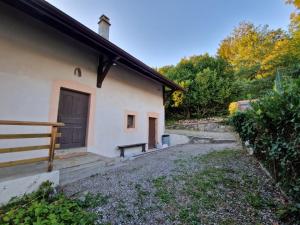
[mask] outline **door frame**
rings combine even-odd
[[[94,145],[94,120],[95,116],[96,100],[96,88],[85,85],[75,81],[63,80],[56,80],[53,82],[52,89],[49,111],[49,121],[54,122],[52,121],[57,121],[58,113],[59,102],[60,92],[61,89],[67,89],[71,91],[79,92],[90,95],[89,96],[88,108],[87,119],[86,142],[86,147],[90,147],[90,146]]]
[[[147,115],[147,136],[148,134],[147,139],[147,143],[149,140],[149,118],[154,118],[155,120],[155,144],[159,143],[158,140],[158,129],[159,113],[153,112],[148,112]],[[149,142],[148,144],[148,150],[149,148]]]

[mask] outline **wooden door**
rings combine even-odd
[[[64,149],[69,148],[83,147],[86,146],[86,141],[87,119],[89,100],[89,96],[90,95],[66,89],[61,89],[60,94],[59,106],[58,113],[58,122],[62,122],[66,125],[59,130],[62,134],[61,138],[59,138],[60,148]]]
[[[156,118],[149,117],[149,130],[148,147],[150,149],[155,148],[156,142]]]

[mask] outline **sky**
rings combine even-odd
[[[98,23],[99,17],[103,14],[109,17],[111,22],[110,33],[110,41],[145,63],[152,67],[158,67],[177,64],[181,58],[206,53],[215,55],[219,45],[222,40],[227,37],[238,24],[243,21],[247,21],[252,22],[256,25],[262,25],[267,24],[272,28],[279,28],[288,29],[290,13],[293,11],[293,7],[284,3],[284,0],[47,0],[52,4],[96,32],[98,31]]]

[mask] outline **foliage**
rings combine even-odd
[[[250,79],[260,78],[272,75],[272,72],[266,70],[264,63],[265,58],[269,57],[272,53],[274,48],[280,43],[288,38],[288,36],[284,31],[280,29],[274,30],[269,29],[268,25],[262,26],[255,26],[254,24],[247,22],[243,22],[236,28],[234,30],[231,35],[222,41],[218,50],[218,55],[222,58],[228,61],[233,67],[236,74],[240,77]]]
[[[292,4],[294,5],[296,9],[291,15],[291,29],[292,31],[296,31],[299,30],[300,22],[300,11],[299,13],[300,7],[300,1],[298,0],[286,0],[287,5],[288,4]]]
[[[93,196],[90,194],[86,196],[84,200],[74,200],[66,197],[62,194],[57,194],[51,186],[50,182],[45,182],[40,187],[38,191],[31,194],[24,195],[22,198],[17,198],[13,199],[5,206],[0,209],[0,224],[8,225],[13,224],[22,224],[26,225],[37,224],[53,225],[74,224],[95,224],[97,216],[95,213],[89,212],[86,209],[105,203],[105,198],[99,195]]]
[[[295,12],[291,14],[291,21],[290,28],[287,32],[281,29],[270,29],[268,25],[263,25],[257,26],[250,22],[242,22],[234,29],[232,33],[221,42],[217,52],[217,56],[213,57],[206,54],[184,58],[176,65],[170,65],[158,69],[159,72],[185,87],[187,91],[185,93],[175,92],[166,106],[166,115],[167,119],[197,118],[201,117],[218,116],[225,114],[228,104],[233,101],[259,98],[267,94],[273,87],[273,83],[277,73],[279,72],[285,77],[298,78],[300,74],[300,0],[286,0],[286,4],[293,4],[296,8]]]
[[[254,79],[253,80],[247,79],[236,79],[236,80],[233,85],[234,86],[233,99],[237,101],[242,100],[255,99],[265,95],[266,94],[271,90],[272,90],[274,82],[274,78],[272,77],[266,77],[268,78]]]
[[[252,103],[253,109],[243,112],[236,113],[230,120],[243,141],[248,143],[254,149],[254,153],[259,159],[263,161],[265,165],[270,171],[274,177],[288,193],[291,196],[297,201],[300,202],[300,79],[295,80],[293,79],[284,82],[280,91],[276,89],[254,103]]]
[[[230,114],[231,115],[237,112],[238,108],[238,103],[236,102],[231,102],[229,105],[228,110]]]
[[[191,117],[198,117],[196,118],[226,114],[226,107],[232,99],[232,71],[230,66],[224,59],[209,56],[207,53],[203,55],[182,59],[176,66],[167,66],[159,69],[159,72],[174,80],[185,88],[186,92],[183,93],[178,91],[173,93],[171,101],[167,105],[167,117],[172,117],[172,114],[178,114],[184,117],[190,118]]]
[[[286,2],[295,6],[296,10],[291,15],[290,32],[285,32],[280,29],[275,30],[271,30],[266,26],[262,27],[260,26],[256,27],[252,24],[246,23],[237,28],[229,38],[230,40],[234,40],[230,49],[236,54],[232,54],[231,60],[240,62],[245,58],[247,62],[246,69],[251,70],[252,69],[251,65],[255,65],[253,75],[259,78],[263,77],[274,76],[279,68],[283,72],[285,72],[287,76],[299,77],[300,71],[300,66],[299,62],[300,58],[300,4],[298,0],[287,0]],[[226,57],[222,52],[222,48],[229,47],[226,44],[227,37],[222,43],[219,50],[219,55]],[[235,67],[236,71],[243,71],[243,64],[235,63],[239,66]],[[261,54],[255,54],[258,50]],[[242,34],[241,37],[235,33]],[[244,53],[248,54],[244,58]],[[244,40],[245,45],[241,44]],[[254,71],[256,67],[258,71]],[[252,49],[250,52],[248,48]],[[252,62],[258,62],[256,64]],[[254,38],[258,36],[259,38]],[[233,47],[237,46],[237,48]]]

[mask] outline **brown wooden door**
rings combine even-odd
[[[89,95],[82,93],[69,90],[65,89],[61,89],[60,94],[59,106],[58,113],[58,122],[62,122],[66,125],[59,130],[62,134],[61,138],[59,138],[60,148],[64,149],[69,148],[82,147],[86,145],[87,116],[88,110]]]
[[[156,118],[149,117],[149,130],[148,147],[150,149],[155,148],[156,142]]]

